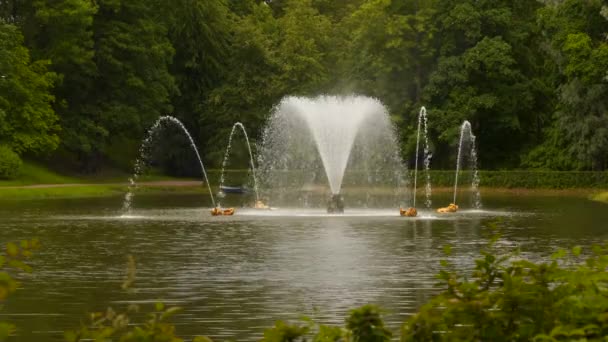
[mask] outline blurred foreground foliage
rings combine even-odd
[[[481,257],[475,261],[476,265],[472,274],[466,274],[447,261],[442,261],[443,268],[438,276],[443,291],[420,309],[418,313],[402,326],[402,341],[596,341],[605,341],[608,331],[608,244],[591,248],[589,255],[583,258],[583,249],[578,246],[569,251],[561,250],[552,255],[550,262],[534,262],[520,258],[517,252],[501,256],[493,247],[498,238],[493,238],[489,247],[481,251]]]
[[[4,251],[0,256],[0,312],[4,303],[8,296],[16,291],[19,285],[18,276],[23,273],[29,273],[33,270],[27,261],[32,257],[34,251],[40,247],[38,239],[24,240],[19,243],[8,243]],[[4,341],[16,332],[16,327],[12,324],[8,322],[0,321],[0,341]]]

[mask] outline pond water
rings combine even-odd
[[[417,219],[399,218],[396,210],[347,210],[347,215],[328,217],[320,210],[281,210],[262,212],[240,210],[235,217],[211,217],[201,196],[171,195],[138,197],[131,217],[120,217],[121,198],[0,202],[0,243],[37,237],[43,246],[33,260],[34,272],[22,279],[22,288],[4,304],[0,319],[15,322],[19,328],[17,341],[61,341],[64,330],[78,327],[88,312],[101,311],[109,306],[118,311],[133,303],[140,304],[142,311],[150,311],[157,300],[185,309],[173,319],[180,336],[206,335],[216,339],[256,340],[277,319],[296,319],[305,314],[319,322],[341,324],[349,309],[368,303],[379,304],[387,310],[387,322],[395,332],[401,323],[436,292],[434,275],[438,272],[444,244],[453,245],[452,261],[464,269],[471,267],[479,249],[487,243],[488,225],[497,221],[502,233],[498,246],[506,251],[520,246],[525,256],[535,259],[546,258],[559,247],[586,246],[608,240],[608,206],[575,196],[496,194],[484,194],[484,209],[443,216],[423,211]],[[137,260],[137,278],[132,292],[120,290],[126,272],[126,260],[130,253]],[[436,203],[450,202],[447,196],[434,199]]]

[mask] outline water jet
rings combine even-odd
[[[475,135],[473,134],[471,125],[469,121],[465,120],[461,126],[456,165],[454,187],[453,202],[448,207],[439,209],[438,212],[446,213],[447,212],[456,212],[459,207],[457,203],[458,182],[461,169],[462,158],[466,148],[465,142],[469,144],[468,148],[469,152],[469,161],[472,174],[471,188],[471,192],[473,196],[473,208],[478,209],[481,207],[481,198],[479,188],[479,184],[480,180],[477,167],[477,162],[476,139]]]
[[[150,128],[140,146],[139,152],[140,154],[138,158],[135,162],[133,175],[129,179],[129,188],[123,202],[123,212],[127,213],[131,212],[131,206],[134,195],[134,190],[137,186],[137,181],[143,172],[149,156],[149,151],[154,141],[155,136],[163,126],[163,124],[168,123],[172,124],[179,128],[185,135],[188,139],[191,147],[195,154],[199,163],[204,180],[207,185],[210,197],[213,207],[217,206],[216,205],[208,178],[207,173],[195,143],[192,137],[181,121],[172,116],[161,116]]]
[[[225,171],[231,151],[234,134],[239,127],[245,139],[249,155],[249,161],[254,185],[255,201],[255,208],[259,208],[263,209],[267,206],[260,200],[258,190],[256,171],[252,150],[247,132],[243,124],[237,121],[233,126],[228,141],[228,145],[227,145],[222,164],[220,179],[220,190],[219,197],[223,198],[226,192],[230,192],[230,189],[234,189],[234,192],[242,193],[245,191],[241,188],[231,187],[225,187]],[[217,205],[221,208],[221,203]],[[241,190],[240,192],[235,190]]]
[[[424,159],[424,167],[426,179],[425,192],[425,204],[427,208],[430,208],[432,204],[431,198],[432,194],[432,190],[430,176],[430,161],[432,156],[430,152],[428,137],[428,117],[426,108],[422,106],[418,116],[418,119],[415,160],[413,194],[413,206],[406,210],[400,209],[401,216],[412,217],[417,216],[416,204],[417,186],[418,163],[420,156],[419,151],[420,145],[421,129],[423,125],[424,151],[423,157]]]
[[[379,100],[363,96],[349,95],[351,96],[285,97],[274,109],[265,127],[258,150],[258,178],[261,192],[260,196],[285,205],[298,206],[326,207],[330,211],[336,212],[335,208],[343,207],[343,201],[338,199],[348,195],[350,190],[357,193],[374,191],[378,188],[389,189],[396,202],[402,200],[404,190],[402,184],[404,164],[401,159],[395,132],[387,111]],[[328,193],[330,198],[329,204],[327,200]]]

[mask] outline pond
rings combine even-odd
[[[533,259],[546,258],[559,247],[586,246],[608,239],[608,206],[590,201],[581,196],[536,194],[484,193],[484,210],[464,210],[456,214],[441,216],[424,210],[417,219],[400,218],[395,210],[347,210],[346,215],[326,217],[321,210],[281,210],[262,212],[239,210],[234,217],[211,217],[201,196],[181,195],[136,197],[135,210],[130,217],[120,217],[121,198],[25,201],[0,201],[0,243],[36,237],[43,243],[33,261],[34,272],[24,278],[20,290],[7,301],[0,318],[18,324],[18,341],[61,341],[64,330],[78,327],[89,312],[125,308],[131,303],[140,304],[142,311],[150,311],[158,300],[185,310],[173,318],[180,336],[206,335],[216,339],[257,340],[277,319],[297,319],[305,314],[319,322],[341,324],[349,309],[368,303],[379,304],[387,310],[387,322],[393,330],[436,292],[435,283],[444,244],[453,245],[452,262],[464,269],[470,268],[490,233],[489,225],[496,222],[503,234],[497,245],[506,251],[520,247],[524,255]],[[137,277],[133,291],[121,291],[128,254],[137,260]],[[447,195],[435,202],[450,202]]]

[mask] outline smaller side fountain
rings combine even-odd
[[[424,151],[424,166],[426,179],[425,194],[426,199],[425,204],[427,208],[431,207],[432,203],[431,199],[432,191],[430,176],[430,161],[432,156],[430,152],[428,137],[428,118],[426,109],[423,105],[419,113],[418,119],[417,134],[416,149],[414,173],[413,196],[413,206],[407,209],[400,208],[400,215],[407,217],[416,217],[417,215],[416,203],[417,185],[418,164],[420,155],[419,155],[421,131],[423,125]]]
[[[469,121],[465,120],[461,126],[459,144],[456,167],[454,187],[453,202],[445,208],[441,208],[436,211],[439,213],[452,213],[458,211],[459,207],[457,204],[458,182],[461,169],[462,157],[464,152],[464,144],[467,140],[469,144],[469,159],[472,175],[471,192],[473,195],[473,208],[477,209],[481,207],[481,198],[479,188],[480,180],[477,167],[477,158],[476,143],[475,145],[476,138],[473,134],[471,125]],[[468,140],[464,139],[468,136]]]
[[[149,150],[159,129],[166,123],[172,124],[179,128],[186,135],[195,154],[199,162],[204,180],[207,185],[210,197],[213,207],[216,207],[216,205],[206,171],[198,150],[191,135],[180,120],[172,116],[161,116],[152,126],[148,131],[139,149],[140,155],[135,161],[134,172],[131,178],[129,178],[129,188],[123,203],[123,211],[128,214],[131,210],[131,206],[134,194],[134,191],[137,186],[137,181],[143,172],[149,155]]]
[[[225,189],[227,188],[225,185],[225,170],[227,166],[232,147],[232,143],[234,135],[238,127],[241,130],[245,139],[250,159],[250,166],[254,183],[255,203],[254,208],[259,209],[269,209],[269,207],[260,200],[258,189],[255,164],[251,147],[247,132],[243,124],[237,121],[233,126],[229,137],[222,165],[220,180],[220,192],[217,197],[222,198],[225,196]],[[220,215],[221,209],[221,204],[218,202],[216,213],[211,213],[215,215]],[[233,208],[231,215],[234,213],[234,209]]]

